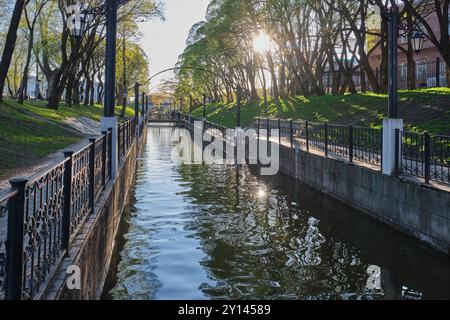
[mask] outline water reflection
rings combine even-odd
[[[268,178],[256,177],[256,171],[246,166],[204,165],[175,165],[170,159],[172,147],[171,128],[152,128],[149,132],[147,151],[139,166],[134,208],[129,218],[129,228],[118,268],[117,283],[110,292],[110,297],[116,299],[404,299],[450,298],[450,265],[446,259],[420,249],[410,240],[359,212],[330,199],[283,175]]]

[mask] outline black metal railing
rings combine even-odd
[[[366,127],[349,126],[352,132],[353,133],[349,136],[353,139],[349,146],[352,146],[353,159],[362,162],[374,165],[381,166],[382,164],[382,145],[383,133],[382,129],[377,129]]]
[[[227,128],[224,127],[208,121],[204,121],[204,130],[208,131],[209,130],[220,132],[223,138],[226,134]]]
[[[85,220],[93,211],[96,201],[111,178],[112,148],[112,131],[110,130],[97,139],[90,139],[90,143],[78,152],[65,152],[64,160],[53,166],[45,172],[37,175],[32,180],[20,179],[11,180],[12,190],[0,195],[0,299],[35,299],[43,292],[45,281],[52,275],[70,247],[72,241]],[[133,118],[120,125],[117,144],[125,155],[135,141],[135,120]]]
[[[7,272],[6,274],[7,266],[7,253],[6,249],[7,237],[7,232],[0,232],[0,300],[5,299],[6,295],[6,284]],[[8,221],[8,216],[13,213],[10,211],[13,201],[17,200],[16,198],[18,193],[17,191],[10,191],[0,196],[0,225],[4,231],[7,227]]]
[[[257,130],[258,139],[263,136],[270,138],[270,130],[279,130],[280,136],[280,143],[287,140],[288,144],[293,147],[297,144],[308,152],[312,150],[321,152],[326,156],[335,156],[353,162],[357,162],[376,166],[382,169],[383,129],[347,125],[275,119],[267,119],[256,118],[250,127]],[[397,131],[398,137],[397,154],[401,154],[396,165],[396,173],[407,173],[424,179],[427,184],[432,181],[446,184],[450,184],[450,136],[436,135],[431,135],[427,133],[401,132]],[[184,121],[188,127],[192,127],[195,121],[202,121],[187,115],[175,113],[171,117]],[[204,120],[205,129],[217,129],[225,134],[226,128]]]
[[[23,249],[22,273],[23,277],[22,284],[22,297],[25,299],[30,299],[40,292],[43,283],[58,261],[62,256],[62,228],[64,201],[64,195],[63,191],[66,183],[64,175],[65,165],[68,160],[64,160],[41,176],[32,181],[27,183],[25,187],[25,198],[22,245]]]
[[[351,162],[357,161],[369,164],[381,166],[382,152],[382,130],[378,129],[348,125],[321,123],[302,121],[263,119],[256,119],[251,126],[267,135],[267,127],[271,130],[279,129],[280,137],[280,141],[287,138],[292,146],[296,143],[308,151],[312,150],[322,152],[327,156],[332,155],[344,158]]]
[[[413,175],[424,179],[426,184],[432,181],[448,184],[450,184],[450,136],[436,135],[431,135],[427,133],[422,133],[405,132],[401,133],[396,133],[401,135],[402,146],[401,150],[400,165],[399,171]]]

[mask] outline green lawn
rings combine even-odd
[[[266,107],[263,102],[252,102],[243,104],[241,118],[243,127],[249,125],[255,117],[264,117],[287,119],[301,119],[310,121],[349,124],[363,126],[378,127],[382,124],[382,120],[387,113],[388,96],[380,94],[369,93],[363,94],[336,96],[329,95],[308,98],[301,96],[283,99],[276,103],[271,99]],[[400,107],[400,116],[404,119],[408,129],[416,131],[428,131],[435,134],[445,134],[450,135],[450,88],[436,88],[432,89],[421,89],[413,91],[399,91]],[[236,122],[235,104],[214,103],[207,106],[207,116],[209,120],[219,123],[228,127],[234,127]],[[202,117],[202,107],[195,109],[193,116]]]
[[[11,100],[7,100],[5,103],[20,110],[23,110],[34,113],[47,119],[61,123],[62,121],[71,118],[87,117],[99,122],[103,114],[103,106],[101,105],[88,106],[80,105],[70,107],[63,103],[61,103],[57,111],[48,107],[44,101],[26,101],[23,106]],[[134,108],[127,107],[126,112],[126,117],[130,117],[134,115]],[[116,115],[120,117],[121,107],[116,107]]]
[[[89,106],[75,106],[69,107],[62,104],[58,111],[48,108],[44,102],[26,102],[22,105],[10,100],[6,100],[0,103],[0,178],[5,178],[10,176],[15,169],[23,167],[29,164],[34,164],[42,158],[50,154],[75,143],[82,138],[82,134],[74,134],[73,131],[64,129],[65,125],[63,121],[70,118],[77,118],[84,116],[99,121],[103,114],[103,109],[101,105]],[[127,108],[127,116],[134,116],[134,109]],[[119,116],[121,108],[117,107],[116,112]]]

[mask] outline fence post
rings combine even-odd
[[[68,256],[69,250],[69,245],[71,230],[71,224],[72,192],[72,179],[73,157],[74,151],[68,151],[64,153],[64,157],[68,158],[65,164],[64,173],[64,187],[63,189],[64,205],[62,221],[62,249],[66,251],[66,256]]]
[[[293,147],[293,141],[294,143],[293,138],[293,121],[291,118],[290,123],[290,143],[292,149]]]
[[[436,59],[436,87],[440,87],[440,59],[438,56]]]
[[[112,172],[112,139],[112,129],[108,129],[109,137],[108,141],[109,145],[108,144],[109,154],[107,155],[109,159],[109,168],[108,168],[110,175]]]
[[[89,156],[89,189],[88,187],[89,193],[89,206],[92,214],[94,210],[95,192],[95,166],[96,138],[90,138],[89,140],[90,144],[89,149],[90,149]]]
[[[353,125],[349,125],[349,133],[348,131],[349,137],[349,160],[351,164],[353,162],[354,154],[354,147],[353,130]]]
[[[430,136],[428,132],[427,131],[424,135],[424,148],[425,146],[424,154],[425,168],[424,166],[425,183],[428,184],[430,183],[430,179],[431,167],[430,163],[431,153]]]
[[[281,121],[282,120],[278,119],[278,126],[279,140],[279,144],[281,147]]]
[[[400,172],[400,163],[402,160],[402,156],[400,146],[401,138],[400,133],[400,129],[396,129],[395,132],[395,156],[396,154],[395,161],[395,173],[397,176]]]
[[[325,142],[324,140],[325,146],[325,157],[328,157],[328,143],[329,145],[328,136],[328,125],[326,122],[324,125],[324,133],[325,137],[324,138]]]
[[[306,148],[309,153],[309,122],[307,121],[305,121],[306,141]]]
[[[8,211],[7,244],[7,264],[6,268],[7,276],[6,299],[9,300],[22,300],[23,274],[23,259],[24,237],[24,226],[25,196],[25,191],[28,180],[24,178],[15,178],[10,180],[11,185],[13,190],[17,191],[17,193],[12,200],[11,205]]]
[[[130,123],[131,122],[127,121],[127,126],[126,124],[127,130],[127,136],[126,134],[127,142],[127,149],[129,148],[130,144]]]
[[[121,138],[121,126],[119,123],[117,133],[117,144],[118,148],[116,149],[118,149],[117,156],[117,163],[120,164],[120,160],[121,156],[120,157],[121,152],[120,148],[119,150]]]
[[[146,96],[144,92],[142,92],[142,98],[141,96],[142,102],[142,106],[141,113],[143,120],[144,123],[145,119],[145,108],[146,100]]]
[[[126,123],[122,125],[123,132],[122,137],[122,144],[123,156],[125,156],[126,152]]]
[[[136,82],[135,85],[135,126],[137,127],[139,123],[139,83]]]
[[[103,137],[102,150],[102,185],[104,190],[106,186],[106,168],[107,152],[108,134],[107,132],[103,131],[102,132]]]
[[[259,143],[260,137],[260,118],[258,118],[257,123],[257,140]]]

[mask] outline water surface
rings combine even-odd
[[[258,177],[257,170],[245,166],[203,165],[179,165],[171,159],[173,144],[171,135],[174,128],[149,128],[148,145],[139,165],[136,188],[133,197],[133,204],[125,215],[127,225],[117,273],[117,281],[107,295],[113,299],[448,299],[450,295],[450,265],[447,259],[435,253],[419,248],[416,242],[366,216],[303,185],[284,175],[268,178]]]

